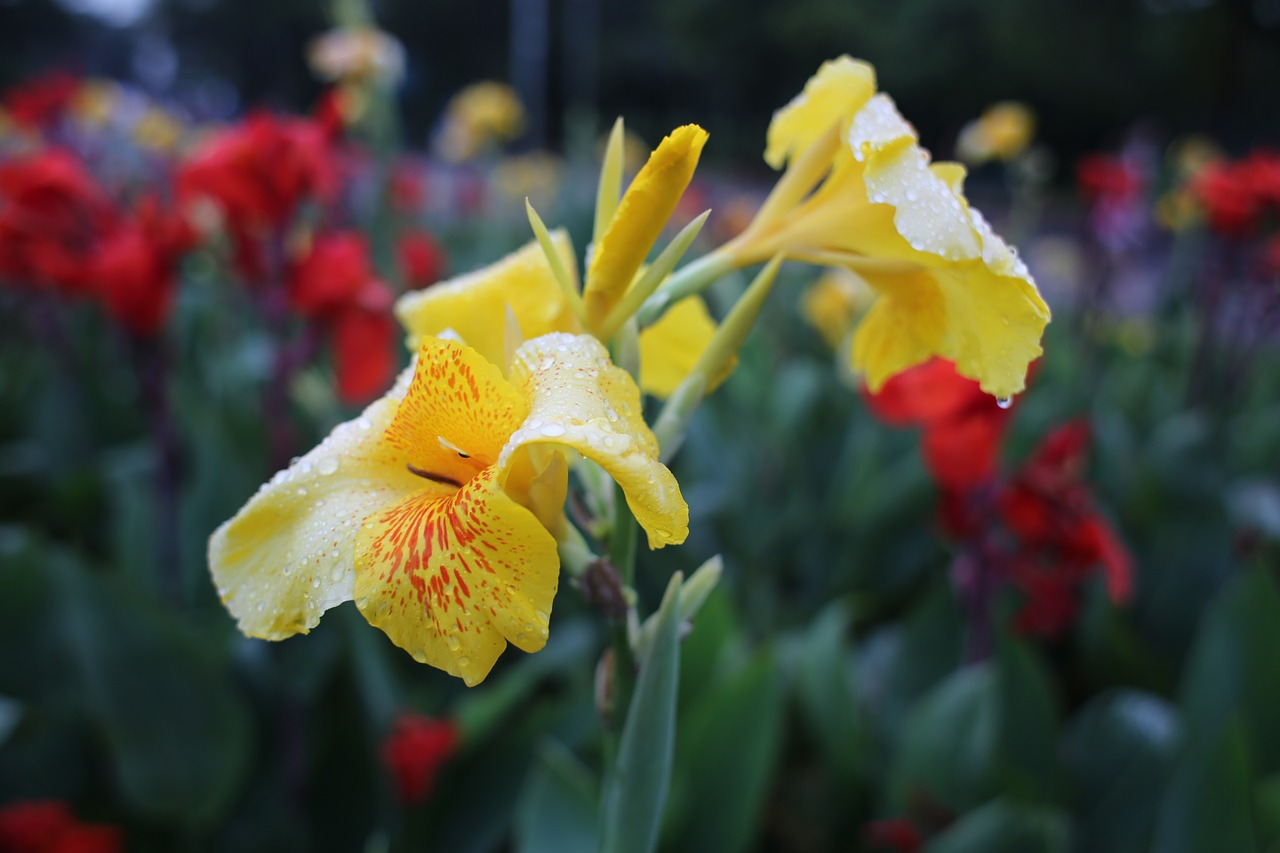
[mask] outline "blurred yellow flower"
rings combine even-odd
[[[390,34],[371,26],[358,25],[334,29],[315,39],[309,47],[308,57],[313,73],[323,80],[351,84],[385,83],[394,85],[404,76],[405,52],[402,44]]]
[[[991,160],[1009,161],[1020,155],[1030,145],[1035,129],[1035,116],[1031,109],[1021,102],[1007,101],[990,105],[979,118],[965,125],[958,138],[956,145],[956,156],[963,161],[977,166]]]
[[[447,105],[441,129],[435,141],[437,152],[449,162],[462,162],[472,159],[497,142],[513,140],[523,132],[525,121],[525,111],[516,93],[508,85],[487,81],[469,85],[456,94]]]
[[[184,129],[182,123],[175,117],[161,108],[151,107],[145,111],[133,128],[134,139],[141,148],[163,153],[170,153],[176,149],[181,141]]]
[[[801,295],[800,306],[801,316],[821,334],[830,348],[839,349],[852,329],[856,319],[866,312],[874,299],[874,292],[859,278],[844,268],[829,268]]]
[[[657,460],[658,444],[642,418],[639,390],[592,337],[553,333],[526,342],[514,352],[506,375],[479,353],[457,342],[425,337],[414,368],[357,419],[337,427],[324,442],[273,478],[209,540],[209,563],[220,596],[245,634],[275,641],[314,628],[325,610],[352,598],[364,617],[417,659],[475,685],[485,678],[508,642],[529,653],[545,646],[559,566],[556,542],[546,522],[561,517],[567,486],[566,453],[579,453],[595,461],[619,483],[652,548],[681,543],[687,535],[688,508],[670,471]]]
[[[533,151],[523,154],[504,158],[494,165],[491,176],[494,185],[498,191],[509,198],[523,201],[527,198],[537,205],[542,206],[554,199],[559,190],[565,171],[565,165],[559,157],[547,151]]]
[[[81,83],[71,101],[70,112],[81,122],[94,127],[103,125],[110,119],[121,99],[121,90],[119,84],[107,79],[89,79]]]
[[[851,354],[853,368],[864,373],[869,386],[876,391],[890,376],[937,355],[955,362],[960,373],[976,380],[987,393],[1006,398],[1024,389],[1027,366],[1041,353],[1040,339],[1050,314],[1026,267],[962,195],[963,167],[953,163],[933,163],[888,95],[875,93],[874,71],[868,65],[843,57],[823,65],[798,97],[776,113],[769,130],[765,160],[787,168],[749,227],[706,262],[708,270],[723,262],[735,266],[761,262],[780,253],[791,259],[850,269],[879,294],[855,332]]]

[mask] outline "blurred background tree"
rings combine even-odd
[[[1025,100],[1038,112],[1044,137],[1055,140],[1064,159],[1113,142],[1137,120],[1170,134],[1205,131],[1235,148],[1280,131],[1280,90],[1264,83],[1280,79],[1280,3],[1275,0],[908,0],[892,4],[843,0],[800,0],[782,5],[759,0],[662,0],[641,4],[608,4],[598,0],[385,2],[374,3],[376,18],[408,48],[408,74],[400,92],[410,144],[422,142],[446,99],[466,83],[479,79],[508,79],[529,99],[533,113],[527,145],[563,146],[572,126],[602,128],[619,113],[647,140],[695,115],[715,135],[715,158],[755,163],[769,110],[783,104],[818,61],[845,52],[868,59],[929,142],[939,147],[986,104],[1008,98]],[[308,0],[5,0],[0,3],[0,29],[7,43],[0,55],[0,86],[8,86],[51,66],[129,79],[211,117],[222,118],[250,105],[305,109],[320,91],[305,62],[305,43],[329,26],[327,5]]]

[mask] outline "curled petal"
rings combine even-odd
[[[806,84],[803,91],[784,107],[775,113],[768,130],[765,160],[773,169],[779,169],[790,159],[816,141],[833,125],[846,125],[851,117],[876,91],[875,70],[867,63],[855,60],[846,55],[824,63],[817,72]]]
[[[523,390],[530,401],[529,417],[511,438],[498,465],[505,470],[513,468],[517,455],[526,451],[529,445],[550,444],[568,447],[595,461],[621,485],[633,514],[648,534],[650,548],[682,543],[688,534],[688,508],[672,473],[658,461],[658,444],[643,418],[639,389],[627,373],[613,365],[599,342],[587,336],[552,334],[524,343],[517,352],[511,372],[511,383]]]
[[[363,520],[376,509],[422,488],[425,482],[407,471],[380,443],[381,436],[391,422],[408,385],[410,371],[406,371],[389,394],[370,405],[358,419],[339,425],[321,444],[270,480],[234,517],[218,528],[209,541],[208,561],[219,595],[246,635],[274,641],[308,631],[316,625],[324,611],[353,597],[355,540]]]

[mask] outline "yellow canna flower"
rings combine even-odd
[[[552,332],[585,333],[584,324],[577,318],[539,244],[534,241],[495,263],[476,272],[403,295],[396,303],[395,313],[408,332],[408,344],[412,350],[425,337],[445,335],[458,337],[495,365],[506,365],[510,340],[502,319],[509,310],[518,328],[520,338],[533,338]],[[700,298],[694,297],[684,310],[698,313],[705,321],[686,322],[693,314],[671,321],[679,324],[679,334],[673,334],[673,326],[657,324],[640,332],[641,389],[657,396],[667,396],[673,387],[672,376],[683,378],[709,344],[715,329]],[[566,270],[576,269],[572,244],[563,229],[551,232],[552,244]]]
[[[677,206],[692,177],[709,134],[697,125],[686,125],[675,130],[660,143],[625,192],[596,247],[587,274],[583,297],[587,321],[595,330],[600,328],[629,287]]]
[[[962,191],[963,166],[933,162],[888,95],[874,93],[874,77],[869,67],[844,57],[823,66],[798,98],[774,115],[765,156],[771,163],[787,163],[786,171],[746,230],[701,262],[706,270],[757,263],[781,253],[790,259],[846,267],[868,283],[879,295],[855,332],[851,354],[853,369],[864,372],[869,386],[875,391],[891,376],[937,354],[956,363],[958,373],[976,379],[987,393],[1004,398],[1023,390],[1027,366],[1041,353],[1040,339],[1050,314],[1025,265],[966,201]]]
[[[447,106],[441,129],[435,141],[436,148],[440,155],[450,162],[463,162],[474,158],[495,142],[515,139],[523,131],[526,118],[523,105],[512,88],[498,82],[486,81],[469,85],[454,95]]]
[[[179,120],[164,110],[156,107],[151,107],[144,112],[133,129],[135,141],[143,148],[162,153],[169,153],[176,149],[182,138],[183,126]]]
[[[1021,154],[1031,142],[1035,128],[1035,114],[1024,104],[1012,100],[990,105],[979,118],[965,125],[957,139],[956,150],[957,156],[965,162],[976,165],[992,160],[1009,161]]]
[[[831,349],[838,349],[852,329],[855,319],[865,313],[874,297],[872,292],[860,278],[843,268],[829,268],[801,295],[800,308],[802,317],[821,334]]]
[[[558,548],[546,522],[560,518],[568,481],[564,453],[575,452],[594,460],[620,484],[632,511],[655,549],[687,537],[688,508],[670,471],[657,460],[658,446],[642,417],[639,390],[593,338],[559,333],[528,340],[515,351],[507,377],[480,353],[455,341],[423,338],[414,369],[405,373],[390,392],[270,481],[209,540],[209,565],[220,596],[246,635],[274,640],[309,631],[327,609],[352,599],[363,616],[416,659],[477,685],[485,678],[508,642],[529,653],[544,647],[558,581]]]

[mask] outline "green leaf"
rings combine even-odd
[[[1075,809],[1078,849],[1107,853],[1124,853],[1135,850],[1148,849],[1159,797],[1173,768],[1179,728],[1178,712],[1163,699],[1144,692],[1122,688],[1096,697],[1071,721],[1064,739],[1064,761],[1077,792]]]
[[[850,650],[846,637],[850,619],[847,609],[841,602],[826,607],[801,641],[796,668],[795,688],[797,701],[811,734],[832,767],[845,782],[853,782],[866,747],[866,729],[850,678],[849,666]]]
[[[1214,733],[1238,713],[1250,752],[1260,773],[1280,772],[1280,688],[1275,655],[1280,646],[1280,594],[1267,572],[1256,569],[1241,573],[1226,586],[1207,611],[1193,648],[1180,696],[1188,732]]]
[[[905,812],[921,795],[949,809],[959,812],[977,805],[993,793],[992,775],[998,732],[998,706],[996,674],[987,664],[969,666],[954,673],[922,698],[904,721],[896,740],[896,754],[890,777],[890,793],[894,812]]]
[[[682,578],[677,572],[669,583],[660,608],[653,643],[647,658],[643,661],[623,729],[616,761],[608,781],[602,805],[601,850],[607,853],[647,853],[655,848],[670,781],[675,733],[675,710],[679,669],[679,590]]]
[[[1237,721],[1229,724],[1214,734],[1187,729],[1195,733],[1176,769],[1160,805],[1153,849],[1166,853],[1195,853],[1212,850],[1252,853],[1257,847],[1250,805],[1251,801],[1249,758],[1243,724]]]
[[[1274,850],[1280,846],[1280,775],[1273,775],[1258,782],[1254,790],[1254,800],[1259,839],[1265,849]]]
[[[1050,679],[1042,662],[1027,644],[1011,637],[1001,638],[998,650],[999,752],[1001,768],[1005,775],[1008,788],[1043,798],[1050,798],[1061,789],[1062,770],[1057,757],[1059,714]]]
[[[968,813],[933,840],[929,847],[929,853],[1023,853],[1028,850],[1040,853],[1057,853],[1068,850],[1069,829],[1066,817],[1056,810],[1032,810],[1020,808],[1002,798],[986,804]]]
[[[742,851],[749,847],[763,814],[762,803],[777,764],[783,729],[783,681],[774,655],[766,650],[739,672],[705,690],[697,704],[681,717],[676,749],[671,816],[665,831],[671,843],[664,843],[664,851]]]
[[[568,749],[557,741],[549,740],[540,745],[537,758],[526,781],[516,807],[515,830],[516,849],[521,853],[587,853],[595,849],[598,798],[599,792],[596,780]]]

